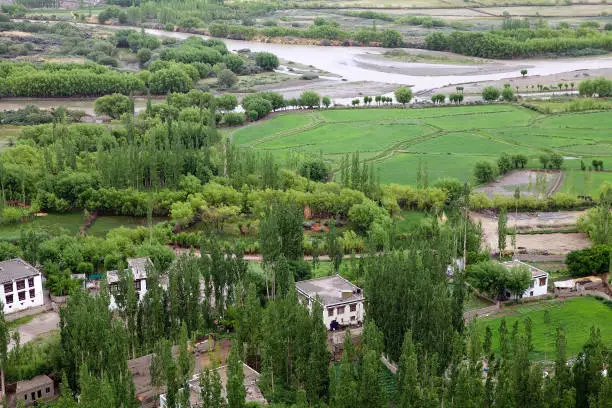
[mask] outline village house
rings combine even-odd
[[[134,284],[139,300],[142,300],[147,290],[147,269],[152,265],[150,258],[146,257],[141,258],[127,259],[128,268],[131,272],[134,280]],[[106,277],[110,294],[110,309],[116,309],[117,307],[114,296],[117,293],[119,285],[119,272],[115,270],[107,272]]]
[[[260,374],[249,366],[243,363],[244,382],[243,382],[246,393],[245,401],[248,403],[251,402],[267,405],[267,402],[258,385]],[[188,382],[190,393],[190,405],[193,407],[198,407],[202,405],[201,394],[201,390],[199,382],[199,374],[195,374]],[[226,390],[228,378],[228,366],[221,366],[216,369],[219,375],[222,388],[222,395],[225,399],[227,394]],[[167,408],[166,398],[166,394],[160,394],[160,408]]]
[[[531,265],[530,265],[519,260],[513,260],[502,263],[508,268],[523,266],[528,268],[531,274],[532,279],[531,282],[530,287],[526,289],[522,296],[524,298],[534,297],[546,295],[548,290],[548,273]],[[508,292],[508,298],[510,295]]]
[[[319,302],[323,307],[323,319],[326,327],[331,330],[337,329],[343,326],[357,326],[362,324],[364,320],[364,302],[365,298],[361,289],[339,275],[326,277],[302,281],[296,283],[296,289],[301,302],[311,310],[314,301]]]
[[[25,406],[37,405],[42,402],[53,400],[55,396],[54,384],[53,380],[46,375],[39,375],[28,380],[20,381],[14,384],[7,386],[7,402],[9,407],[13,407],[17,406],[18,401],[24,401]]]
[[[16,257],[15,259],[7,260],[0,262],[0,299],[4,306],[3,310],[4,314],[8,314],[33,308],[42,306],[44,303],[42,280],[42,275],[40,271],[22,259]]]

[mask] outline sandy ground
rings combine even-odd
[[[327,95],[333,100],[351,98],[363,95],[371,95],[371,96],[384,94],[395,91],[397,85],[386,83],[369,81],[346,82],[335,80],[328,80],[322,79],[320,80],[307,81],[301,80],[292,80],[276,84],[266,85],[258,88],[258,90],[269,90],[281,93],[286,98],[297,98],[303,92],[307,90],[313,90],[317,92],[321,95]]]
[[[536,93],[538,84],[546,86],[551,85],[556,85],[559,83],[566,83],[570,84],[573,82],[577,88],[579,82],[585,79],[601,77],[612,78],[612,68],[603,68],[599,69],[588,69],[543,76],[537,75],[528,75],[524,77],[520,76],[517,70],[517,77],[506,79],[466,83],[438,88],[426,91],[421,95],[429,95],[437,93],[451,93],[456,91],[456,85],[464,86],[464,94],[480,94],[483,88],[489,86],[493,86],[501,88],[506,84],[510,84],[514,87],[518,86],[520,94],[526,91],[532,91]]]
[[[591,245],[586,235],[582,233],[547,233],[549,234],[517,235],[517,247],[519,251],[529,254],[549,254],[554,255],[565,254],[573,250],[586,248]],[[583,211],[563,211],[559,212],[519,213],[517,217],[512,213],[508,213],[508,221],[507,225],[511,228],[515,226],[520,230],[549,230],[569,228],[575,226],[578,217],[584,213]],[[497,217],[474,212],[469,215],[476,222],[480,222],[483,230],[483,246],[496,250],[498,238],[497,233]],[[512,249],[512,242],[508,236],[506,249]]]
[[[58,325],[60,320],[59,314],[53,311],[49,311],[35,316],[31,321],[18,327],[18,331],[20,336],[20,343],[24,344],[35,339],[49,335],[58,329]],[[14,343],[9,344],[9,349],[13,349]]]
[[[494,181],[483,187],[476,188],[476,191],[485,193],[490,199],[495,195],[506,196],[513,196],[518,186],[521,194],[522,195],[534,196],[536,193],[535,188],[536,180],[538,172],[533,170],[519,170],[508,173],[498,180]],[[560,184],[559,179],[563,175],[559,172],[550,172],[546,174],[548,190],[547,188],[547,195],[552,194]]]

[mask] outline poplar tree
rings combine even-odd
[[[399,406],[406,408],[416,408],[420,407],[421,396],[421,392],[418,381],[419,379],[418,364],[416,352],[412,339],[412,334],[410,330],[407,330],[404,336],[401,355],[398,367],[397,385],[399,402]]]
[[[245,405],[246,391],[244,387],[244,377],[243,364],[240,359],[240,345],[237,341],[233,341],[231,345],[230,352],[227,362],[227,390],[228,408],[243,408]]]

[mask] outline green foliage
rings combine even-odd
[[[257,65],[265,70],[272,70],[277,68],[279,64],[278,57],[271,53],[267,52],[260,52],[255,54],[255,61]]]
[[[592,97],[596,95],[601,98],[606,97],[612,97],[612,80],[608,80],[602,77],[601,78],[584,80],[579,83],[578,88],[580,96]]]
[[[180,92],[187,93],[192,87],[192,79],[182,70],[174,68],[176,69],[162,69],[152,73],[149,79],[149,88],[153,94],[164,94],[172,92]]]
[[[314,181],[320,182],[324,182],[328,180],[330,172],[329,165],[322,159],[317,159],[313,158],[313,159],[303,162],[299,174]]]
[[[595,274],[600,274],[608,272],[610,268],[610,260],[612,249],[609,245],[601,244],[586,249],[573,251],[567,254],[565,262],[571,275],[576,277],[587,276]]]
[[[495,170],[493,166],[490,162],[484,161],[480,161],[475,164],[474,169],[474,177],[479,184],[484,184],[493,181],[495,178]]]
[[[245,122],[245,115],[242,113],[238,113],[230,112],[223,115],[223,122],[229,126],[240,126],[244,124]]]
[[[488,86],[483,89],[482,94],[482,98],[486,101],[495,101],[499,99],[501,93],[500,92],[498,88],[492,86]],[[510,91],[512,91],[511,88]],[[505,87],[504,90],[506,89]]]
[[[319,94],[313,91],[305,91],[300,95],[299,100],[300,105],[311,109],[314,108],[318,108],[320,105],[320,101],[321,99]]]
[[[130,97],[120,94],[116,94],[107,95],[96,99],[94,107],[95,113],[99,115],[107,115],[114,119],[119,119],[124,113],[133,113],[133,102]]]
[[[228,89],[233,87],[237,82],[237,78],[234,72],[228,69],[224,69],[217,73],[217,85],[222,89]]]
[[[395,98],[398,103],[400,103],[404,105],[408,103],[409,103],[413,96],[413,94],[411,89],[407,87],[401,87],[396,90],[394,94],[395,94]]]

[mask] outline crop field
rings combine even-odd
[[[612,115],[608,112],[595,112],[547,115],[512,105],[487,105],[479,106],[445,107],[426,109],[338,109],[280,114],[266,121],[238,129],[230,135],[236,143],[242,147],[271,152],[281,158],[290,153],[301,153],[306,156],[323,154],[334,170],[338,170],[340,159],[344,154],[359,151],[361,158],[373,163],[379,169],[381,181],[387,183],[415,184],[419,164],[427,170],[428,180],[432,182],[442,177],[452,177],[471,182],[474,163],[484,160],[494,163],[501,154],[523,154],[529,157],[529,167],[539,167],[538,156],[553,151],[566,157],[564,168],[573,174],[573,186],[566,185],[568,177],[564,180],[563,191],[595,195],[604,181],[612,181],[612,172],[591,172],[586,184],[578,179],[584,179],[584,172],[580,170],[580,159],[588,166],[593,159],[603,160],[606,168],[612,165]]]
[[[561,326],[565,332],[567,343],[567,352],[570,357],[578,354],[589,337],[591,327],[596,326],[601,330],[602,339],[608,346],[612,346],[612,327],[609,323],[612,318],[612,307],[597,299],[588,296],[566,300],[527,304],[507,309],[499,315],[489,318],[484,318],[477,321],[478,328],[483,336],[486,326],[490,327],[493,333],[492,345],[495,352],[500,350],[498,330],[502,319],[505,318],[509,333],[512,332],[512,327],[515,321],[519,321],[520,333],[524,330],[523,321],[529,317],[533,322],[532,336],[533,350],[530,354],[531,359],[535,361],[555,359],[555,351],[556,329]],[[549,319],[547,324],[544,317],[547,311]]]

